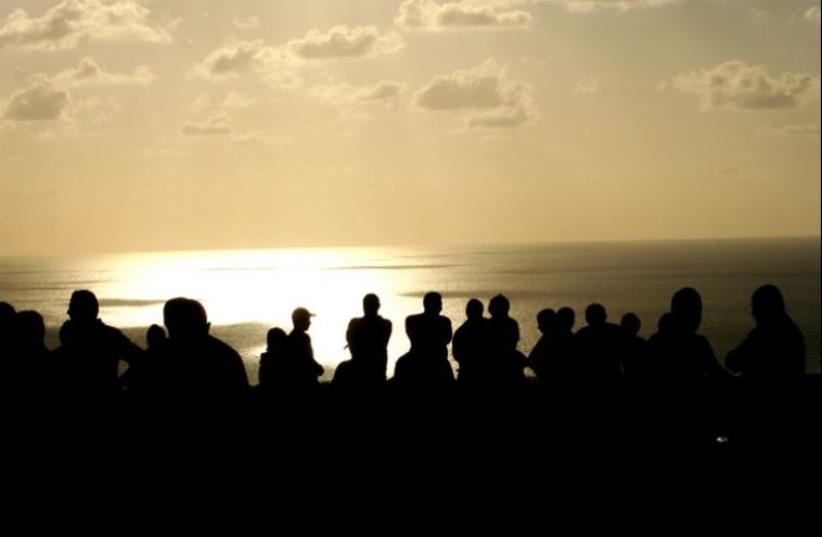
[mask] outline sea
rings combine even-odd
[[[389,377],[397,360],[410,347],[404,331],[404,317],[422,311],[422,296],[429,291],[440,291],[444,300],[443,314],[451,318],[455,330],[464,320],[465,303],[474,296],[487,305],[489,298],[501,293],[511,301],[511,315],[519,322],[521,333],[519,349],[527,355],[539,338],[535,315],[542,309],[569,306],[577,312],[576,330],[584,324],[584,308],[595,301],[606,307],[609,320],[617,323],[629,311],[642,319],[641,336],[651,336],[661,315],[669,309],[671,295],[681,287],[695,287],[703,298],[703,318],[700,332],[707,336],[720,360],[755,326],[750,313],[750,296],[757,287],[769,283],[781,287],[789,313],[805,336],[808,372],[820,372],[820,238],[813,238],[598,242],[465,246],[442,248],[403,247],[229,250],[149,252],[61,257],[0,257],[0,300],[12,303],[18,311],[32,309],[41,312],[47,324],[47,347],[59,346],[57,332],[66,315],[69,297],[74,289],[88,289],[98,295],[101,320],[122,330],[138,344],[144,346],[147,326],[162,323],[162,308],[166,299],[182,296],[200,300],[207,310],[212,334],[233,346],[243,357],[251,382],[256,384],[259,356],[265,349],[266,331],[275,325],[289,331],[291,311],[303,306],[315,314],[309,331],[317,360],[325,367],[324,379],[331,380],[336,365],[350,357],[344,337],[349,320],[362,314],[362,298],[367,292],[380,295],[382,316],[394,322],[389,346]]]

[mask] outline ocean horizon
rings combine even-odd
[[[144,252],[53,257],[0,257],[0,300],[12,303],[18,310],[35,309],[43,314],[47,327],[47,347],[58,347],[57,331],[64,320],[70,292],[82,288],[92,290],[100,299],[102,321],[124,330],[138,345],[145,346],[145,330],[151,323],[162,324],[162,303],[178,295],[198,299],[206,306],[213,333],[240,351],[252,382],[256,384],[258,355],[265,350],[265,332],[274,325],[289,330],[291,310],[303,306],[315,313],[310,331],[317,360],[326,367],[325,380],[330,380],[335,366],[350,357],[344,343],[348,320],[361,314],[361,296],[374,291],[382,300],[381,314],[393,322],[394,330],[389,345],[389,377],[394,363],[410,347],[404,331],[405,316],[421,311],[423,293],[438,290],[444,297],[444,315],[450,317],[455,330],[463,321],[466,300],[476,296],[485,303],[499,292],[511,300],[511,316],[519,321],[522,337],[518,348],[527,355],[539,339],[535,316],[543,308],[573,307],[577,315],[575,330],[584,325],[584,308],[595,301],[606,306],[609,321],[616,322],[628,311],[637,314],[643,323],[639,334],[646,338],[655,331],[658,318],[668,310],[671,295],[680,287],[695,287],[703,297],[703,320],[700,332],[708,337],[720,361],[755,325],[750,313],[750,295],[758,287],[769,282],[782,288],[789,313],[805,336],[807,372],[820,372],[820,326],[822,319],[820,300],[820,239],[815,237],[792,238],[655,240],[606,242],[602,241],[468,246],[444,248],[402,247],[302,248]]]

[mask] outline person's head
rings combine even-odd
[[[482,319],[484,311],[484,307],[481,301],[475,298],[472,298],[467,302],[465,311],[467,319],[473,320]]]
[[[88,290],[77,290],[72,293],[67,313],[72,321],[78,324],[86,324],[94,322],[97,318],[99,313],[99,304],[95,294]]]
[[[592,303],[585,309],[585,318],[588,325],[593,326],[597,326],[605,324],[607,317],[607,313],[605,307],[597,303]]]
[[[192,299],[180,297],[166,301],[164,308],[164,323],[168,331],[168,338],[175,341],[189,341],[203,338],[208,335],[210,325],[207,320],[207,314],[201,303]]]
[[[160,326],[156,324],[152,324],[148,329],[146,333],[146,342],[149,349],[155,348],[163,343],[167,338],[165,330]]]
[[[439,314],[442,310],[442,298],[439,292],[427,292],[423,298],[423,302],[424,312],[430,314]]]
[[[556,327],[557,315],[553,309],[547,308],[541,310],[536,316],[538,327],[541,333],[546,334],[552,331]]]
[[[0,302],[0,326],[10,322],[14,317],[16,312],[14,307],[10,304],[6,302]]]
[[[278,327],[274,327],[268,330],[266,339],[267,343],[267,352],[274,352],[283,348],[287,339],[287,335],[285,331]]]
[[[370,317],[377,317],[381,304],[379,298],[376,294],[370,293],[363,296],[363,311],[365,316]]]
[[[40,313],[33,311],[21,311],[14,317],[15,336],[21,345],[28,348],[43,346],[45,334],[45,326],[43,318]]]
[[[641,327],[641,322],[639,318],[636,314],[632,313],[627,313],[622,317],[620,325],[624,332],[631,336],[635,336],[638,334]]]
[[[489,301],[489,312],[492,318],[498,318],[507,317],[510,310],[510,303],[504,295],[498,294]]]
[[[295,330],[300,331],[307,331],[311,324],[311,318],[313,314],[309,312],[306,308],[302,307],[297,307],[292,313],[292,319],[293,325]]]
[[[557,311],[557,325],[559,329],[565,332],[571,332],[574,326],[575,322],[575,311],[570,307],[566,306],[561,308]]]
[[[673,295],[671,302],[671,309],[673,328],[678,331],[684,333],[695,333],[701,324],[702,314],[702,302],[699,294],[694,288],[682,288]]]
[[[768,284],[760,287],[753,293],[751,302],[752,314],[755,319],[758,326],[764,326],[784,317],[786,315],[784,299],[781,292],[778,287]]]

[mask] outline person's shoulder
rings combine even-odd
[[[101,319],[98,325],[98,329],[103,336],[110,340],[114,341],[123,342],[130,342],[130,340],[123,331],[115,327],[105,324]]]
[[[213,336],[209,335],[207,339],[207,344],[210,350],[223,356],[241,359],[239,354],[232,346]]]

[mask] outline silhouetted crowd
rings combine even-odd
[[[474,297],[467,302],[464,322],[453,332],[451,319],[442,315],[442,295],[432,291],[423,296],[423,311],[404,319],[410,350],[397,359],[393,377],[387,379],[388,347],[393,323],[379,315],[380,299],[372,293],[363,297],[363,316],[350,320],[345,335],[351,358],[338,365],[330,385],[319,382],[325,368],[315,360],[309,331],[313,314],[301,307],[293,310],[291,332],[272,327],[267,334],[267,348],[260,358],[258,387],[251,387],[241,356],[227,344],[212,336],[205,308],[192,298],[173,298],[163,305],[163,325],[148,328],[145,350],[99,318],[99,304],[93,292],[78,289],[70,297],[68,317],[59,330],[60,346],[50,352],[44,344],[45,328],[42,316],[34,311],[16,311],[9,303],[0,303],[0,386],[5,399],[20,407],[69,409],[90,412],[127,408],[131,416],[150,417],[253,415],[259,424],[273,415],[279,425],[299,422],[348,423],[366,416],[408,421],[435,417],[441,426],[456,420],[482,428],[514,426],[539,427],[540,422],[567,438],[586,430],[629,432],[634,437],[672,435],[671,442],[688,442],[720,450],[725,443],[754,443],[771,439],[793,424],[786,416],[804,420],[809,403],[803,336],[786,311],[779,288],[768,284],[754,291],[751,304],[755,327],[720,363],[707,338],[699,333],[703,303],[696,289],[682,288],[673,295],[669,311],[660,316],[656,331],[647,341],[639,336],[640,318],[628,312],[618,324],[610,323],[604,306],[592,303],[584,311],[585,325],[575,331],[576,317],[573,308],[544,309],[536,315],[541,338],[526,356],[519,348],[520,330],[506,297],[498,295],[489,300],[486,318],[483,303]],[[455,374],[449,359],[449,345],[458,368]],[[529,367],[536,379],[525,375]]]

